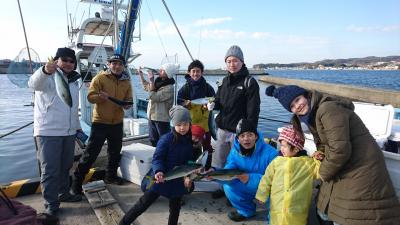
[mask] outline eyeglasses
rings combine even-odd
[[[75,61],[71,59],[65,58],[61,58],[60,57],[61,61],[66,62],[73,64],[75,64]]]

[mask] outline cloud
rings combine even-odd
[[[232,19],[232,17],[223,17],[219,18],[209,18],[198,20],[195,21],[193,25],[196,26],[207,26],[212,25],[219,24],[223,23],[227,21],[231,21]]]
[[[399,31],[400,29],[400,24],[393,24],[395,25],[381,26],[360,26],[350,25],[346,27],[346,30],[352,32],[390,32]]]
[[[177,33],[175,28],[173,25],[169,25],[166,23],[161,22],[158,20],[153,21],[155,22],[149,22],[145,27],[143,31],[145,33],[153,35],[157,35],[157,31],[158,31],[160,35],[165,36],[177,35]]]

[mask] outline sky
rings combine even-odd
[[[259,63],[280,63],[313,62],[325,59],[352,58],[371,56],[381,56],[400,55],[400,0],[338,0],[334,1],[314,0],[291,1],[285,0],[249,0],[245,1],[231,0],[165,0],[178,27],[193,57],[202,61],[207,69],[224,68],[224,57],[227,50],[231,45],[239,45],[243,51],[245,64],[249,67]],[[20,0],[29,46],[35,50],[42,61],[55,54],[57,48],[67,46],[69,41],[67,37],[67,10],[77,25],[89,15],[89,4],[73,0]],[[174,27],[161,0],[143,0],[140,13],[140,22],[137,21],[135,35],[139,35],[139,23],[141,38],[133,43],[133,51],[143,54],[132,63],[133,67],[145,66],[159,68],[161,64],[167,61],[166,54],[170,62],[174,57],[184,70],[191,60]],[[0,9],[0,22],[2,30],[0,45],[0,59],[14,59],[26,45],[19,13],[17,0],[4,0]],[[99,7],[91,6],[90,13],[92,16]]]

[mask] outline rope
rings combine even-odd
[[[12,134],[30,125],[34,123],[32,122],[34,121],[30,122],[27,124],[16,129],[5,134],[0,135],[0,139],[7,136]]]
[[[146,5],[147,7],[153,22],[154,27],[156,31],[161,45],[163,49],[166,56],[167,56],[167,54],[165,46],[163,42],[157,26],[155,23],[155,21],[151,10],[149,6],[149,4],[146,0]]]

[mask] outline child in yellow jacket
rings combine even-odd
[[[285,127],[280,134],[278,140],[281,145],[279,155],[271,163],[267,168],[259,184],[255,199],[265,203],[270,195],[270,225],[303,225],[307,224],[307,217],[312,197],[313,185],[313,180],[319,178],[319,169],[320,163],[317,159],[322,160],[323,156],[320,152],[315,153],[313,158],[309,157],[304,149],[304,135],[290,127]]]

